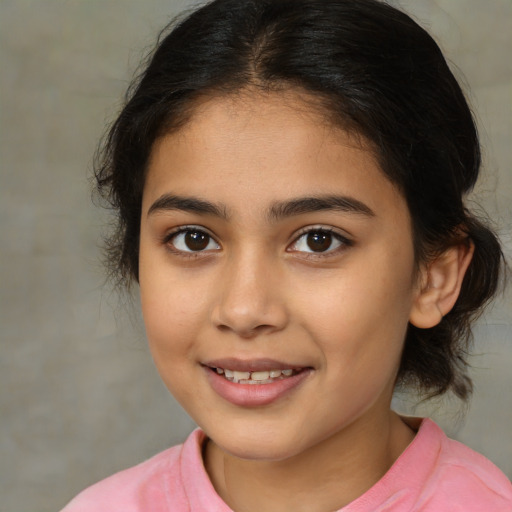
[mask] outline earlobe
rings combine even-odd
[[[473,256],[474,246],[472,242],[467,242],[452,246],[438,256],[423,269],[418,289],[409,318],[410,323],[419,328],[430,328],[440,323],[442,319],[453,307],[459,295],[464,276]]]

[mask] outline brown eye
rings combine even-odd
[[[305,232],[295,240],[288,250],[295,252],[312,254],[313,253],[319,254],[326,253],[333,253],[338,249],[351,246],[352,242],[343,236],[328,229],[312,229]]]
[[[185,233],[184,241],[188,249],[192,251],[201,251],[205,249],[208,245],[210,237],[206,234],[202,232],[198,231],[190,231]]]
[[[316,232],[311,232],[307,234],[307,246],[314,252],[324,252],[331,248],[333,238],[331,233],[320,231]]]
[[[176,250],[183,252],[199,252],[207,250],[213,250],[221,248],[209,234],[201,230],[192,228],[190,229],[184,229],[172,235],[168,241]]]

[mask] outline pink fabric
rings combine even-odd
[[[430,420],[424,419],[415,438],[390,469],[372,488],[338,512],[512,512],[512,485],[502,472],[484,457],[458,442],[448,439],[437,425]],[[231,511],[216,493],[204,469],[201,457],[201,447],[206,435],[198,429],[191,434],[184,444],[169,449],[141,464],[112,476],[79,494],[62,512],[227,512]]]

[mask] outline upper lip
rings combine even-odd
[[[235,358],[223,358],[204,362],[202,364],[211,368],[218,368],[227,369],[244,372],[265,371],[275,370],[300,369],[306,368],[306,366],[274,360],[273,359],[265,358],[246,360]]]

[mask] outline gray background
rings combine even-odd
[[[1,241],[0,258],[1,413],[0,460],[0,510],[5,512],[56,511],[84,487],[113,472],[133,464],[180,440],[194,427],[160,383],[148,355],[137,311],[137,299],[121,301],[106,287],[99,259],[100,233],[109,216],[91,204],[88,179],[92,153],[105,124],[119,108],[121,96],[145,49],[151,47],[158,30],[179,10],[191,2],[171,0],[0,0],[1,95],[0,198]],[[490,213],[504,241],[509,261],[512,253],[512,124],[511,85],[512,79],[511,0],[405,0],[400,3],[436,36],[462,80],[471,85],[470,100],[476,112],[485,149],[485,175],[475,197]],[[398,408],[419,414],[431,412],[450,434],[485,454],[512,477],[512,415],[510,370],[512,361],[512,303],[510,290],[479,323],[473,373],[477,391],[465,417],[456,402],[435,403],[413,410],[411,398],[396,399]]]

